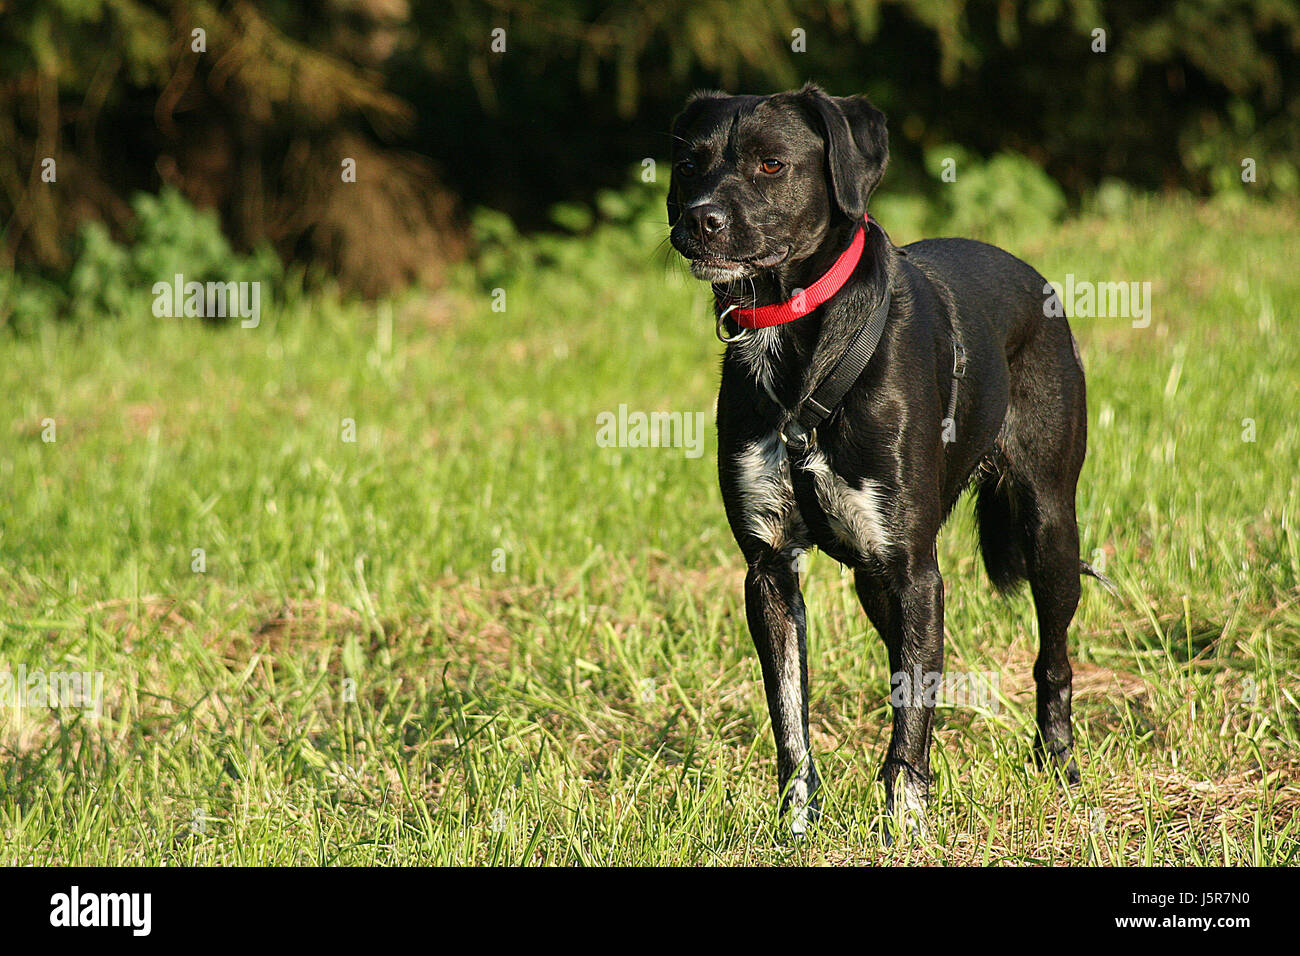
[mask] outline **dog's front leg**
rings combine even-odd
[[[816,794],[819,782],[812,760],[809,741],[805,611],[798,578],[797,558],[789,553],[767,550],[749,565],[745,587],[746,606],[749,629],[760,660],[777,753],[782,814],[789,813],[789,827],[796,838],[801,837],[820,811]]]
[[[924,836],[927,832],[925,817],[930,782],[929,759],[934,709],[943,660],[943,626],[944,604],[943,581],[933,557],[903,572],[900,592],[902,619],[902,639],[897,658],[896,672],[892,677],[893,731],[884,768],[887,812],[891,820],[899,819],[913,834]]]

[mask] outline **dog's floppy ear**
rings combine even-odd
[[[814,84],[807,84],[798,94],[820,123],[826,144],[826,153],[832,191],[838,207],[851,219],[860,219],[866,211],[867,201],[881,179],[888,161],[888,139],[885,116],[862,96],[830,97]]]
[[[889,158],[888,135],[885,114],[873,106],[864,95],[831,98],[845,116],[850,128],[855,143],[865,162],[865,187],[868,200],[878,185],[886,169]]]

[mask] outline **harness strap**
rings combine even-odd
[[[765,385],[768,395],[786,416],[779,433],[790,454],[802,457],[816,444],[816,429],[834,413],[847,393],[864,371],[880,342],[891,303],[891,296],[887,285],[883,295],[831,370],[795,411],[786,409],[772,391],[769,385]]]
[[[955,423],[955,419],[958,396],[958,384],[965,376],[967,359],[965,349],[959,334],[954,326],[952,330],[953,334],[952,347],[953,345],[954,359],[950,400],[947,415],[947,422]]]
[[[831,416],[869,362],[881,338],[891,299],[887,287],[884,295],[837,364],[809,398],[794,413],[786,408],[766,381],[763,386],[769,398],[785,415],[778,434],[795,462],[803,459],[816,443],[816,428]],[[966,376],[967,354],[960,336],[954,327],[952,344],[954,360],[950,398],[946,422],[955,422],[959,383]]]

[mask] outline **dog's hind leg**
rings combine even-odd
[[[1039,653],[1033,669],[1037,691],[1035,758],[1040,766],[1049,763],[1063,770],[1071,783],[1078,783],[1079,774],[1072,756],[1073,740],[1071,725],[1072,672],[1068,656],[1068,629],[1080,598],[1078,539],[1072,485],[1068,494],[1058,490],[1038,490],[1018,484],[1005,474],[988,479],[979,486],[977,504],[981,546],[987,569],[998,590],[1009,591],[1022,581],[1029,580],[1038,618]]]
[[[1079,551],[1073,496],[1025,489],[1018,491],[1020,530],[1026,542],[1027,574],[1037,614],[1040,647],[1033,671],[1037,690],[1035,758],[1039,765],[1059,769],[1073,785],[1081,780],[1073,753],[1072,710],[1072,672],[1068,652],[1068,629],[1080,600]]]
[[[808,721],[808,691],[805,611],[796,568],[797,558],[788,551],[765,550],[750,563],[745,582],[746,608],[749,628],[761,665],[765,689],[777,751],[781,807],[795,838],[802,837],[821,809],[816,793],[820,782],[811,757]]]
[[[1039,626],[1039,652],[1034,667],[1037,695],[1035,757],[1039,764],[1057,768],[1072,785],[1079,782],[1079,772],[1073,755],[1072,708],[1072,673],[1068,653],[1068,629],[1080,601],[1080,561],[1075,499],[1077,482],[1084,456],[1086,421],[1083,372],[1062,319],[1059,326],[1046,325],[1017,358],[1013,366],[1011,403],[1000,439],[999,473],[981,487],[979,508],[982,544],[988,561],[991,548],[995,557],[989,572],[997,566],[999,553],[1005,562],[1003,586],[1022,574],[1029,580]],[[1010,540],[997,543],[999,514],[1011,525],[1000,532]]]

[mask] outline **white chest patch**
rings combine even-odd
[[[777,433],[773,432],[762,440],[749,444],[735,457],[747,530],[776,550],[790,552],[806,549],[812,542],[794,497],[789,458]],[[834,472],[822,450],[813,449],[803,466],[813,478],[818,501],[826,516],[832,532],[847,547],[860,554],[885,553],[891,545],[884,489],[879,483],[866,478],[856,489]]]
[[[804,466],[813,476],[818,501],[826,515],[832,532],[848,547],[862,554],[884,554],[892,544],[885,508],[886,502],[882,486],[871,479],[862,479],[861,487],[855,488],[833,471],[825,454],[819,448],[813,448]]]
[[[775,363],[780,358],[781,342],[779,330],[775,327],[750,330],[739,340],[728,347],[734,349],[740,362],[750,373],[760,388],[771,391],[775,375]]]
[[[807,536],[794,499],[788,457],[784,445],[775,431],[762,440],[750,443],[736,457],[740,491],[747,530],[778,552],[808,547]]]

